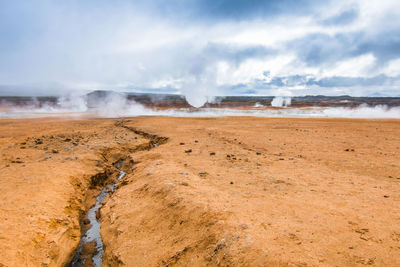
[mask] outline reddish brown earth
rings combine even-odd
[[[53,119],[17,120],[0,120],[0,147],[2,156],[0,171],[0,266],[59,266],[68,262],[79,242],[80,229],[79,218],[93,203],[93,197],[103,185],[111,182],[117,174],[110,165],[122,158],[132,163],[123,165],[127,174],[116,191],[106,198],[100,213],[101,232],[105,247],[104,266],[164,266],[168,265],[189,266],[353,266],[357,265],[400,266],[400,124],[398,120],[303,119],[239,118],[185,118],[143,117],[124,120],[104,119],[77,120],[73,121]],[[36,139],[43,139],[43,144],[37,144]]]

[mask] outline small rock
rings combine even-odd
[[[214,152],[210,152],[210,156],[213,156],[217,154]]]
[[[195,143],[198,143],[198,140],[195,140]]]
[[[180,184],[183,186],[188,186],[188,183],[186,182],[181,182]]]
[[[96,245],[95,241],[90,241],[92,242],[88,242],[83,246],[82,253],[84,255],[89,255],[88,259],[91,259],[90,255],[93,255],[97,253],[97,250],[95,245]]]
[[[181,142],[180,145],[185,145],[185,143],[183,142]]]
[[[389,198],[389,196],[388,195],[384,195],[384,198]]]
[[[261,155],[261,153],[260,152],[256,152],[256,155]]]
[[[209,173],[205,172],[199,172],[199,175],[200,177],[204,177]]]
[[[234,184],[233,180],[232,182],[231,180],[230,184]]]
[[[191,153],[192,151],[192,149],[187,149],[189,150],[185,150],[185,153]]]
[[[43,144],[43,140],[41,139],[35,139],[35,143],[38,144]]]
[[[65,140],[64,138],[64,142],[70,142],[72,140],[70,138],[66,138]]]
[[[55,153],[59,153],[59,151],[55,149],[52,149],[52,153],[57,154]]]
[[[184,175],[188,175],[188,173],[186,172],[179,172],[179,174]]]

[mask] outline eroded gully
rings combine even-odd
[[[81,238],[79,246],[69,266],[76,267],[83,266],[88,259],[88,255],[84,255],[83,251],[86,245],[94,241],[94,249],[92,255],[89,255],[92,261],[94,267],[100,267],[103,261],[104,249],[102,238],[100,233],[101,223],[97,218],[97,213],[104,203],[102,203],[109,193],[114,191],[121,180],[127,173],[118,168],[123,162],[120,161],[113,165],[119,172],[119,175],[116,183],[104,187],[98,195],[97,194],[95,205],[89,209],[86,218],[89,220],[91,227],[85,231]],[[126,126],[123,121],[116,121],[115,126],[124,128],[149,140],[148,145],[144,147],[142,146],[140,150],[149,150],[162,144],[167,142],[168,138],[150,134],[140,130],[134,129],[136,128]]]

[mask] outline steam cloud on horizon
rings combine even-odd
[[[187,108],[160,110],[151,109],[139,103],[128,101],[126,95],[113,92],[107,92],[99,97],[94,97],[90,98],[86,95],[78,95],[74,94],[66,96],[59,97],[55,103],[45,102],[40,102],[34,99],[29,105],[16,105],[12,103],[2,102],[0,106],[7,107],[6,111],[0,109],[0,118],[37,117],[50,117],[48,116],[83,118],[84,117],[99,117],[110,118],[140,116],[164,116],[187,117],[207,117],[230,116],[283,117],[332,117],[355,118],[391,118],[400,119],[400,107],[390,107],[383,105],[370,106],[363,104],[355,108],[343,107],[329,107],[325,108],[317,107],[308,107],[307,109],[295,108],[290,108],[291,97],[275,97],[272,101],[272,106],[279,107],[287,107],[283,109],[265,109],[258,102],[254,107],[263,109],[248,110],[225,108],[212,108],[190,109]]]
[[[271,106],[276,107],[287,107],[291,105],[291,98],[289,97],[278,97],[280,96],[276,97],[272,100],[271,105]]]

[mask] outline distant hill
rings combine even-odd
[[[149,107],[164,108],[188,108],[192,107],[187,102],[184,96],[173,94],[163,94],[149,93],[117,92],[109,90],[97,90],[84,95],[89,108],[94,107],[101,107],[102,103],[106,103],[112,99],[126,99],[128,103],[139,103]],[[400,97],[354,97],[346,95],[338,96],[310,95],[305,96],[299,96],[291,97],[291,107],[355,107],[364,104],[372,106],[381,105],[386,105],[390,107],[396,106],[400,106]],[[216,108],[241,107],[251,107],[256,105],[270,106],[274,96],[216,96],[214,103],[206,103],[204,107]],[[0,103],[4,104],[21,106],[30,105],[40,106],[46,104],[46,105],[57,106],[58,98],[53,96],[44,97],[20,96],[0,96]]]

